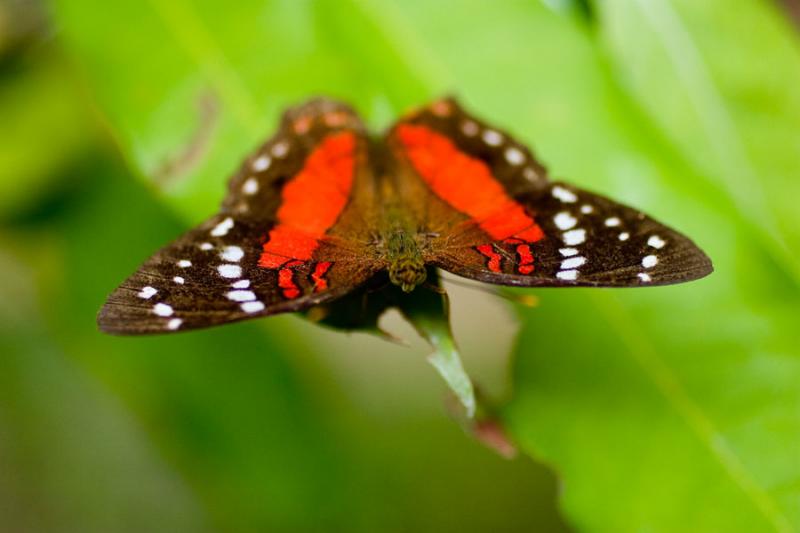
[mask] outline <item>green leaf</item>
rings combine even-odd
[[[782,341],[765,327],[771,319],[775,325],[789,321],[785,310],[760,316],[729,298],[718,298],[716,304],[702,306],[685,291],[683,302],[664,297],[642,297],[638,304],[629,298],[600,293],[588,298],[580,294],[559,300],[543,298],[542,313],[529,313],[520,340],[515,378],[517,395],[506,414],[522,446],[555,465],[568,488],[563,495],[563,505],[575,522],[589,530],[683,530],[688,520],[695,531],[793,531],[798,521],[798,462],[794,444],[800,436],[797,411],[800,400],[795,384],[800,377],[800,365],[788,338]],[[614,494],[611,504],[600,505],[597,494]],[[543,331],[558,331],[557,336],[543,336]]]
[[[439,373],[465,409],[467,418],[473,418],[476,410],[476,400],[471,379],[464,369],[451,330],[447,297],[426,287],[420,287],[401,301],[400,310],[421,336],[427,340],[436,351],[429,357],[429,361]],[[434,283],[438,287],[438,278],[432,268],[428,275],[428,283]]]
[[[439,373],[465,409],[467,418],[474,417],[476,409],[476,401],[473,386],[470,378],[463,366],[451,332],[447,316],[435,315],[435,321],[426,320],[420,321],[413,315],[408,317],[420,333],[424,337],[433,345],[436,351],[429,357],[429,361]]]

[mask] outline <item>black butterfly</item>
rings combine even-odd
[[[712,272],[711,260],[686,237],[631,208],[567,184],[549,181],[544,167],[510,135],[467,114],[453,99],[440,100],[403,118],[378,140],[371,137],[351,107],[326,99],[316,99],[285,112],[277,134],[245,161],[229,181],[229,190],[219,213],[156,253],[109,297],[97,320],[102,331],[119,334],[164,333],[211,326],[275,313],[298,311],[333,302],[361,287],[390,283],[407,292],[424,283],[433,266],[486,283],[535,287],[624,287],[661,285],[695,280]]]

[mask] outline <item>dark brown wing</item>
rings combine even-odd
[[[229,183],[229,191],[219,214],[187,233],[152,256],[110,296],[97,317],[101,330],[118,334],[164,333],[205,327],[275,313],[297,311],[340,297],[363,283],[380,268],[366,253],[364,241],[330,236],[341,219],[353,219],[361,207],[351,201],[360,180],[370,180],[367,158],[367,138],[362,124],[352,108],[320,98],[286,112],[276,135],[245,161]]]
[[[431,243],[428,260],[433,264],[458,275],[496,284],[526,286],[597,286],[620,287],[679,283],[703,277],[713,271],[709,258],[686,237],[636,210],[595,194],[566,184],[549,181],[546,171],[529,150],[506,133],[469,115],[452,98],[433,103],[398,122],[389,133],[387,141],[403,165],[423,181],[432,195],[448,204],[453,213],[427,222],[440,236]]]

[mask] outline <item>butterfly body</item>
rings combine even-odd
[[[634,209],[567,184],[549,181],[546,171],[529,150],[507,134],[467,114],[453,99],[441,100],[405,116],[381,137],[371,138],[355,112],[346,105],[318,98],[286,112],[276,135],[245,160],[229,182],[229,190],[219,213],[155,254],[111,295],[97,318],[102,330],[121,334],[168,333],[283,312],[301,311],[336,301],[358,289],[386,279],[405,293],[426,282],[436,267],[464,277],[495,284],[536,287],[600,286],[623,287],[669,284],[697,279],[711,272],[711,262],[689,239]]]

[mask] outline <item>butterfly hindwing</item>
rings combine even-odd
[[[349,208],[349,202],[357,175],[366,167],[366,135],[359,119],[349,107],[327,100],[315,100],[286,112],[277,134],[245,162],[229,182],[229,191],[219,214],[185,234],[150,258],[110,296],[97,319],[103,331],[122,334],[160,333],[198,328],[269,314],[302,310],[345,294],[366,281],[378,267],[361,259],[360,244],[343,239],[329,240],[327,235]]]
[[[669,284],[703,277],[711,271],[711,262],[689,239],[638,211],[593,193],[562,183],[550,182],[546,171],[529,150],[506,133],[469,115],[452,99],[439,101],[404,118],[392,128],[387,139],[401,165],[427,185],[429,193],[449,206],[453,213],[443,216],[434,210],[425,225],[443,236],[431,242],[430,263],[462,276],[496,284],[527,286],[607,286],[612,287]]]

